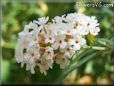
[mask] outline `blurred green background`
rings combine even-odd
[[[1,41],[2,53],[2,64],[1,71],[2,83],[50,83],[54,81],[58,76],[60,76],[62,70],[59,69],[59,66],[55,65],[53,69],[48,71],[47,76],[45,76],[40,73],[38,68],[34,69],[37,71],[36,72],[33,76],[30,72],[31,71],[26,71],[25,68],[21,68],[19,64],[15,62],[14,53],[15,55],[15,47],[17,43],[17,33],[23,30],[24,25],[28,23],[34,19],[36,19],[43,16],[49,16],[51,20],[54,16],[59,16],[65,14],[75,12],[83,13],[89,16],[96,16],[100,24],[101,31],[98,37],[100,38],[104,38],[108,39],[107,45],[107,49],[105,51],[101,51],[101,53],[95,56],[95,58],[90,60],[83,65],[77,70],[75,70],[66,77],[63,82],[65,84],[76,84],[74,83],[83,84],[95,84],[93,83],[102,84],[111,84],[114,80],[114,57],[113,50],[114,52],[113,45],[113,41],[112,43],[114,31],[113,33],[114,27],[114,7],[86,7],[80,6],[82,7],[77,7],[75,2],[65,3],[65,1],[60,3],[55,0],[57,2],[52,2],[36,1],[32,0],[29,2],[25,1],[13,1],[3,0],[2,3],[2,37]],[[86,3],[98,3],[101,1],[99,0],[95,0]],[[105,3],[113,3],[113,2],[109,0],[108,2],[102,2],[102,4]],[[80,3],[80,0],[76,1]],[[91,51],[88,55],[92,53]]]

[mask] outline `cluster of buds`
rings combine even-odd
[[[38,18],[38,20],[34,20],[25,26],[23,31],[18,34],[18,45],[16,49],[15,58],[16,56],[16,61],[21,64],[22,68],[26,63],[26,70],[30,70],[33,75],[35,72],[35,67],[39,67],[40,72],[45,74],[46,76],[48,70],[53,68],[53,64],[54,62],[60,65],[60,68],[63,69],[70,64],[70,61],[73,55],[78,51],[88,44],[87,43],[85,37],[86,35],[90,34],[94,36],[95,36],[99,33],[100,29],[98,26],[99,24],[95,17],[93,16],[90,17],[83,14],[75,13],[71,13],[69,14],[60,16],[56,16],[51,22],[48,22],[49,18],[47,17]]]

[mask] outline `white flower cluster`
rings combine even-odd
[[[86,45],[87,45],[86,42],[85,36],[89,34],[96,36],[100,30],[99,26],[98,28],[99,23],[98,22],[94,16],[90,17],[83,14],[73,13],[71,13],[66,15],[60,16],[56,16],[52,21],[52,22],[47,23],[47,22],[49,18],[47,17],[38,18],[38,20],[35,20],[27,25],[25,25],[24,30],[18,34],[19,36],[18,41],[18,45],[16,49],[16,55],[15,53],[16,61],[19,63],[21,63],[22,68],[25,63],[26,65],[26,70],[30,70],[33,75],[35,72],[34,68],[37,66],[39,67],[41,73],[47,74],[47,71],[48,69],[53,67],[53,64],[54,62],[60,65],[60,68],[63,69],[70,64],[70,60],[73,55],[82,48]]]

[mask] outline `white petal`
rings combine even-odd
[[[54,43],[52,46],[52,47],[55,51],[59,46],[59,44],[58,43]]]
[[[61,50],[62,49],[66,47],[66,42],[63,41],[60,45]]]
[[[47,37],[45,40],[45,43],[48,43],[49,41],[49,39]]]
[[[21,62],[21,67],[25,66],[24,65],[24,62]]]
[[[80,48],[81,48],[79,43],[78,43],[74,45],[73,49],[76,50],[80,50]]]
[[[35,71],[33,66],[31,69],[31,73],[34,74],[35,74]]]
[[[71,57],[70,53],[66,52],[65,51],[64,55],[69,58]]]

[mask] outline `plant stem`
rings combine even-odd
[[[64,72],[56,81],[59,82],[67,75],[74,70],[78,68],[80,67],[78,66],[80,66],[89,60],[94,57],[99,53],[97,52],[95,53],[94,53],[86,57],[82,60],[78,62],[76,66],[74,66],[71,68],[69,68],[69,70]]]
[[[105,50],[107,48],[103,47],[93,46],[92,49],[99,50]]]
[[[87,50],[87,48],[85,52],[84,50],[79,56],[80,57],[76,57],[71,63],[76,62],[74,61],[78,61],[83,57],[89,53],[95,52],[96,50],[91,49]]]

